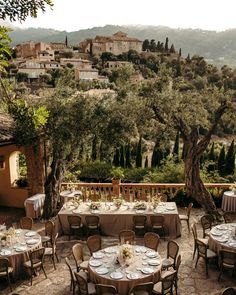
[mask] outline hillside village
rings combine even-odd
[[[64,43],[57,43],[53,42],[49,43],[29,41],[17,45],[14,49],[14,57],[11,62],[10,69],[10,75],[16,77],[19,82],[26,82],[28,86],[38,85],[40,87],[50,87],[47,83],[48,75],[53,71],[67,67],[74,69],[74,76],[76,81],[90,81],[109,82],[107,76],[100,73],[94,61],[105,53],[110,57],[117,56],[115,59],[109,58],[102,64],[102,68],[115,69],[126,66],[133,66],[129,61],[122,60],[122,54],[129,52],[137,54],[143,54],[147,56],[153,55],[178,57],[172,44],[169,50],[164,44],[158,41],[157,46],[157,50],[152,50],[153,39],[150,43],[150,51],[147,42],[149,40],[142,41],[138,39],[127,36],[127,34],[119,31],[111,36],[97,36],[93,39],[86,39],[78,44],[78,46],[68,46],[67,36]],[[137,71],[132,76],[135,81],[143,80],[143,75]],[[168,37],[166,41],[168,48]]]

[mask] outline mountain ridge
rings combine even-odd
[[[12,46],[30,40],[34,41],[55,42],[64,42],[67,35],[69,45],[78,45],[79,42],[87,38],[93,38],[97,35],[111,35],[118,31],[122,31],[126,33],[131,37],[135,37],[141,40],[150,39],[148,40],[155,39],[156,43],[158,41],[165,42],[165,38],[169,37],[169,47],[173,43],[177,52],[181,47],[182,55],[187,56],[188,52],[191,56],[195,54],[203,56],[210,62],[219,65],[227,64],[231,66],[236,66],[236,29],[229,29],[222,32],[198,29],[184,29],[182,28],[174,29],[167,26],[131,25],[127,26],[111,25],[106,25],[102,27],[99,26],[87,29],[83,29],[71,32],[55,30],[56,29],[34,28],[28,28],[22,29],[14,27],[12,32],[9,34],[12,39]]]

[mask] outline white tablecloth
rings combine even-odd
[[[222,207],[221,205],[222,210],[227,211],[232,211],[236,212],[236,194],[232,191],[227,191],[223,193]]]
[[[41,215],[41,211],[43,208],[45,198],[45,194],[36,194],[31,197],[26,199],[24,203],[25,208],[26,212],[26,216],[28,217],[37,218]]]

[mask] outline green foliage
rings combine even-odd
[[[108,179],[112,175],[111,173],[112,167],[110,164],[103,162],[95,161],[97,162],[89,162],[82,165],[81,164],[80,170],[81,168],[81,173],[80,178],[92,179],[99,180],[103,179]]]
[[[53,5],[51,0],[23,0],[19,1],[11,0],[1,0],[0,3],[0,19],[6,20],[4,19],[10,18],[10,21],[14,21],[18,20],[21,21],[25,21],[28,16],[35,17],[37,17],[38,10],[45,11],[47,6],[48,6],[52,7]]]
[[[173,150],[173,156],[175,156],[178,160],[179,154],[179,131],[177,131],[177,132],[174,145]]]
[[[231,143],[231,144],[227,152],[225,159],[225,172],[226,176],[228,174],[234,174],[235,168],[235,152],[236,154],[234,143],[234,139]]]
[[[142,136],[140,136],[139,141],[137,146],[136,159],[136,167],[139,168],[137,167],[142,167]]]
[[[131,161],[131,155],[130,144],[129,142],[125,149],[126,164],[126,167],[129,168],[132,166]]]
[[[182,162],[176,164],[174,159],[168,158],[168,160],[167,158],[159,169],[155,169],[147,174],[144,179],[144,182],[159,183],[183,183],[184,181],[184,167]]]
[[[8,65],[8,61],[11,55],[10,44],[11,40],[8,34],[10,31],[10,29],[0,26],[0,73],[3,72],[5,72],[5,69]],[[1,8],[0,9],[0,16],[1,14]],[[1,7],[1,3],[0,6]],[[1,16],[0,18],[1,20]]]
[[[15,181],[15,183],[16,185],[21,188],[29,186],[28,185],[27,178],[25,177],[21,177],[19,178]]]
[[[123,179],[125,175],[124,174],[124,169],[120,167],[112,167],[111,171],[111,175],[113,179]]]
[[[125,168],[125,154],[124,147],[123,144],[120,148],[120,166],[123,168]]]
[[[225,172],[225,149],[224,145],[223,145],[218,158],[218,162],[217,166],[218,172],[220,176],[224,176]]]
[[[119,148],[116,147],[115,149],[113,161],[113,165],[117,167],[120,166],[120,152]]]
[[[124,177],[125,181],[130,182],[138,183],[139,182],[143,182],[144,177],[146,176],[149,170],[144,168],[132,168],[128,169],[125,169],[124,174],[125,175]]]

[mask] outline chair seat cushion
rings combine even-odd
[[[209,249],[207,249],[207,258],[213,258],[217,256],[217,254],[213,251]]]
[[[50,237],[48,236],[43,236],[41,237],[42,243],[45,243],[50,241]]]
[[[145,225],[135,225],[135,228],[138,229],[144,229],[145,227]]]
[[[179,215],[180,220],[188,220],[189,219],[187,215]]]
[[[88,295],[97,294],[96,291],[95,286],[96,285],[92,283],[88,283],[88,294],[90,294]]]
[[[79,229],[84,225],[82,224],[80,225],[71,225],[71,229]]]
[[[162,267],[164,268],[165,267],[169,267],[173,265],[174,263],[175,262],[169,259],[166,258],[162,260]]]
[[[41,261],[38,260],[38,262],[34,262],[33,264],[33,268],[36,268],[41,266]],[[26,261],[24,264],[25,267],[30,268],[31,268],[31,261]]]
[[[91,229],[98,229],[99,226],[97,225],[88,225],[88,228]]]
[[[52,248],[48,247],[46,248],[45,249],[45,254],[43,254],[47,256],[48,255],[52,255],[53,253]]]
[[[5,272],[0,272],[0,277],[6,276],[8,274]],[[12,267],[8,267],[8,273],[12,273],[13,272],[13,268]]]
[[[209,240],[207,239],[209,238],[198,238],[198,240],[199,240],[205,244],[208,245]]]
[[[88,261],[84,261],[79,264],[80,268],[84,270],[88,269]]]
[[[159,282],[155,284],[153,288],[153,293],[156,294],[162,294],[162,284],[163,283]]]

